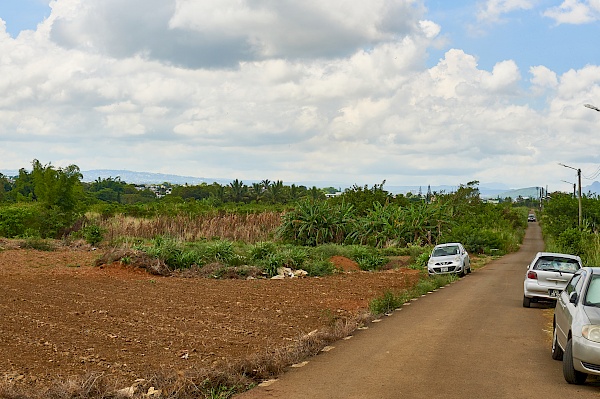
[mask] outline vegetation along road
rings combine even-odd
[[[542,307],[522,308],[524,270],[536,252],[544,248],[540,229],[537,223],[530,223],[523,245],[518,252],[505,256],[451,285],[418,299],[380,322],[371,324],[369,329],[357,332],[352,338],[334,343],[334,348],[315,357],[302,367],[295,367],[275,381],[258,387],[239,396],[241,399],[264,398],[540,398],[560,397],[587,398],[600,397],[600,380],[591,378],[584,386],[568,385],[562,377],[562,362],[551,360],[547,312],[552,312]]]

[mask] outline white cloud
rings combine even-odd
[[[560,6],[554,7],[547,10],[543,13],[543,15],[554,20],[558,24],[583,24],[592,23],[600,20],[600,0],[589,0],[585,1],[575,0],[564,0]]]
[[[535,66],[530,68],[530,73],[532,74],[531,83],[536,86],[548,88],[554,88],[558,85],[558,81],[556,73],[544,66]]]
[[[495,23],[502,22],[504,15],[515,11],[524,10],[529,10],[534,7],[535,1],[533,0],[488,0],[481,5],[477,15],[478,22]]]
[[[529,81],[525,83],[514,60],[497,61],[490,71],[479,67],[476,56],[458,48],[448,50],[435,66],[427,67],[428,51],[439,39],[440,26],[423,18],[420,2],[383,0],[367,3],[347,0],[336,2],[246,1],[196,2],[147,0],[88,2],[77,0],[52,1],[52,15],[34,31],[24,32],[14,40],[0,30],[0,156],[0,169],[26,167],[33,158],[56,165],[75,163],[83,169],[110,168],[251,180],[268,178],[289,181],[326,180],[344,183],[375,184],[387,178],[388,184],[458,184],[473,180],[526,184],[543,183],[551,163],[572,161],[595,141],[594,113],[582,106],[584,102],[597,103],[600,96],[600,71],[594,65],[559,75],[542,65],[530,68]],[[548,109],[527,105],[527,97],[548,105]],[[314,36],[300,34],[311,26]],[[223,44],[239,43],[241,47],[219,47]],[[575,143],[565,133],[579,135]],[[510,3],[497,4],[508,11]],[[292,18],[300,12],[305,18]]]
[[[360,48],[371,47],[383,42],[397,40],[420,31],[418,18],[425,10],[416,0],[374,0],[366,3],[349,0],[339,0],[324,2],[317,0],[296,1],[290,0],[206,0],[201,2],[188,0],[105,0],[101,2],[82,2],[78,0],[59,0],[53,4],[53,19],[50,33],[53,40],[67,48],[77,48],[121,58],[138,55],[191,68],[235,66],[241,61],[263,60],[271,58],[332,58],[350,55]]]

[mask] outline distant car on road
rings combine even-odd
[[[536,222],[537,219],[536,218],[535,214],[529,214],[528,217],[528,222]]]
[[[554,301],[565,287],[574,273],[582,267],[581,257],[575,255],[558,253],[544,252],[538,252],[532,261],[528,266],[524,281],[524,288],[523,307],[530,307],[531,302],[546,301]]]
[[[471,272],[470,258],[464,246],[460,243],[448,243],[435,246],[429,258],[427,266],[429,275],[454,273],[462,276]]]
[[[600,267],[584,267],[575,273],[558,298],[556,303],[553,326],[552,353],[552,358],[556,360],[563,360],[563,374],[566,381],[572,384],[583,384],[589,374],[600,375]]]

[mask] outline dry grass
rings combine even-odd
[[[275,230],[281,223],[281,212],[264,212],[256,214],[231,214],[188,216],[184,215],[172,216],[160,216],[148,219],[119,215],[103,220],[97,215],[88,215],[90,222],[99,226],[104,230],[105,239],[109,241],[115,241],[123,237],[132,237],[149,239],[158,236],[168,236],[185,241],[196,241],[217,237],[234,241],[240,241],[251,243],[268,240],[272,237]]]
[[[123,382],[110,380],[105,374],[91,374],[78,379],[57,380],[49,386],[32,388],[14,383],[9,377],[0,381],[0,399],[69,399],[150,398],[186,399],[199,398],[228,398],[237,393],[242,392],[265,380],[273,379],[283,373],[286,368],[317,354],[328,345],[340,339],[348,336],[359,327],[373,318],[366,313],[351,319],[337,319],[327,328],[314,331],[301,337],[289,346],[274,348],[241,360],[221,363],[210,369],[199,369],[183,373],[175,370],[157,370],[152,375],[137,380],[133,385],[127,386]]]

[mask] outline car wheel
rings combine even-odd
[[[471,267],[470,264],[467,270],[467,274],[470,274],[471,272]]]
[[[563,375],[566,381],[570,384],[575,384],[580,385],[584,383],[587,378],[587,374],[574,369],[573,364],[572,344],[572,340],[569,338],[566,345],[563,358]]]
[[[525,296],[523,298],[523,307],[529,308],[531,304],[531,298],[529,298]]]
[[[552,350],[552,359],[557,360],[562,360],[563,358],[563,351],[560,347],[557,342],[557,330],[555,325],[553,329]]]

